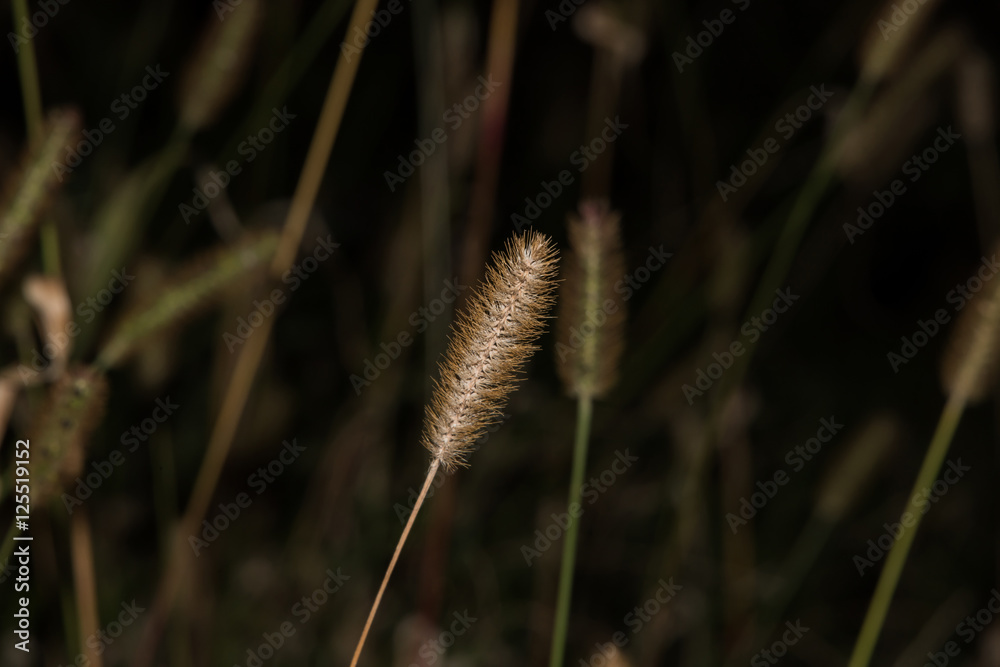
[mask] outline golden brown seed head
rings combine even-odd
[[[620,215],[609,210],[607,202],[589,200],[581,203],[579,216],[569,216],[568,228],[571,250],[567,257],[565,279],[561,287],[557,332],[556,360],[558,372],[570,396],[600,398],[616,383],[620,357],[623,351],[625,307],[614,291],[614,285],[625,272],[620,233]]]
[[[549,237],[529,231],[510,240],[502,253],[496,253],[483,281],[470,298],[464,310],[458,314],[445,355],[440,365],[440,378],[435,380],[432,401],[427,407],[422,442],[446,470],[465,464],[474,443],[488,426],[500,422],[506,398],[516,387],[516,375],[537,348],[533,343],[544,330],[544,320],[554,304],[557,268],[557,250]]]

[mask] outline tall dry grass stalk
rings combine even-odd
[[[426,478],[388,566],[356,647],[351,663],[352,667],[357,664],[374,617],[404,544],[438,469],[450,470],[467,464],[467,457],[476,441],[488,427],[501,421],[506,398],[516,387],[517,375],[537,347],[533,343],[544,330],[544,322],[555,301],[557,251],[549,237],[533,232],[513,237],[502,253],[496,253],[485,277],[455,322],[445,356],[440,365],[440,378],[435,381],[431,403],[427,406],[422,443],[433,456]]]
[[[85,658],[88,667],[102,667],[103,661],[101,654],[93,643],[82,639],[96,636],[99,631],[99,619],[98,600],[91,525],[86,507],[79,507],[72,515],[70,521],[70,540],[74,590],[77,610],[79,636],[81,640],[81,653]]]
[[[312,212],[365,48],[361,46],[361,52],[353,58],[340,57],[336,64],[283,227],[278,247],[270,266],[271,277],[281,276],[293,263],[309,218]],[[181,523],[184,527],[195,528],[205,515],[244,411],[250,391],[270,337],[275,318],[268,318],[239,354],[224,395],[188,505]],[[165,568],[165,572],[153,602],[146,628],[132,663],[134,667],[147,667],[153,663],[156,647],[162,635],[184,573],[189,564],[187,547],[183,538],[185,531],[179,530]],[[362,30],[377,6],[377,0],[357,0],[352,11],[347,34]]]

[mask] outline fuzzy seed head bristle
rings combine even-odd
[[[427,407],[422,443],[447,471],[467,464],[466,459],[474,444],[488,426],[500,422],[507,397],[516,387],[517,374],[537,348],[533,343],[544,330],[544,322],[554,303],[558,254],[550,237],[529,231],[510,240],[502,253],[496,253],[483,281],[474,292],[463,311],[456,318],[445,355],[440,364],[440,378],[435,380],[432,400]]]
[[[557,370],[570,396],[595,398],[603,395],[612,388],[617,380],[619,362],[623,349],[625,314],[625,305],[617,297],[613,287],[625,272],[620,231],[620,215],[610,210],[606,202],[589,200],[581,203],[579,216],[569,216],[568,229],[571,251],[567,256],[565,278],[560,291],[556,355]]]

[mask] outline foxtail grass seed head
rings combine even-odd
[[[34,309],[43,345],[50,346],[56,350],[46,371],[54,376],[61,374],[65,367],[72,351],[73,339],[66,340],[65,334],[72,320],[73,310],[65,282],[62,278],[39,275],[30,275],[22,283],[22,293],[26,302]]]
[[[490,425],[500,422],[507,396],[515,389],[518,372],[537,348],[533,343],[544,330],[544,322],[554,303],[557,268],[557,250],[549,237],[535,232],[528,232],[510,239],[502,253],[495,253],[485,278],[469,299],[465,309],[458,314],[444,358],[440,365],[440,378],[435,380],[432,400],[427,407],[422,443],[447,471],[463,465],[475,442]]]
[[[177,276],[148,297],[146,301],[137,304],[124,313],[113,327],[95,363],[104,369],[114,367],[135,352],[140,344],[150,336],[161,334],[195,316],[222,300],[233,287],[264,276],[277,248],[278,236],[275,231],[249,233],[238,243],[208,251],[190,261],[177,272]]]
[[[646,38],[643,32],[627,22],[608,7],[588,3],[577,11],[573,18],[573,30],[579,38],[595,47],[604,49],[614,56],[615,60],[623,66],[634,66],[641,62],[647,50]]]
[[[879,414],[868,420],[861,429],[847,444],[820,484],[816,501],[815,514],[831,523],[839,521],[860,498],[871,481],[887,460],[898,440],[902,429],[897,419],[888,414]]]
[[[986,144],[993,141],[996,100],[995,74],[990,58],[980,51],[967,48],[959,58],[956,81],[957,88],[956,111],[966,141],[978,144]]]
[[[32,461],[34,475],[32,501],[38,505],[43,505],[58,492],[62,486],[80,474],[85,457],[85,447],[90,436],[103,417],[107,394],[107,383],[103,373],[92,367],[79,366],[68,369],[50,389],[48,397],[36,414],[29,432],[37,450]]]
[[[579,216],[569,215],[568,229],[571,251],[567,258],[564,279],[560,291],[560,301],[557,325],[556,363],[558,373],[570,396],[595,398],[603,395],[612,388],[617,380],[619,361],[623,350],[625,306],[616,296],[613,286],[625,272],[620,231],[620,216],[609,209],[606,201],[588,200],[581,203]]]
[[[214,12],[208,19],[209,24],[194,55],[187,64],[180,85],[179,112],[181,125],[193,133],[211,124],[238,89],[248,68],[254,41],[262,14],[261,3],[257,0],[244,0],[238,3],[215,3],[226,6],[221,17]]]
[[[970,401],[978,401],[986,396],[995,383],[998,366],[998,343],[1000,339],[1000,280],[992,280],[964,306],[952,333],[942,361],[942,381],[945,391],[950,397]]]
[[[857,187],[867,189],[869,182],[889,180],[913,151],[915,143],[919,141],[936,118],[940,87],[943,81],[952,78],[959,57],[967,48],[967,37],[958,29],[946,28],[937,31],[924,40],[908,60],[905,68],[895,77],[880,88],[863,116],[846,131],[838,148],[838,170],[841,178]]]
[[[68,146],[75,145],[81,129],[81,119],[79,113],[72,109],[57,109],[49,114],[44,131],[44,137],[37,145],[31,146],[22,162],[19,176],[10,180],[0,210],[0,284],[8,279],[29,248],[42,213],[51,201],[53,193],[65,179],[58,168]]]
[[[934,13],[939,0],[928,0],[918,5],[915,12],[905,13],[896,0],[884,0],[875,10],[872,15],[869,32],[861,43],[860,56],[861,73],[862,79],[872,84],[876,83],[896,69],[913,45],[917,43]]]

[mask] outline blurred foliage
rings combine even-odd
[[[810,627],[781,664],[844,665],[857,634],[880,564],[859,575],[856,563],[899,517],[944,401],[938,370],[961,293],[994,247],[1000,222],[995,107],[996,7],[971,3],[899,3],[917,10],[891,32],[893,3],[644,2],[430,3],[422,0],[382,2],[363,57],[340,44],[359,44],[346,1],[260,2],[262,16],[247,44],[207,57],[205,43],[251,2],[28,2],[29,14],[57,8],[32,38],[43,110],[76,109],[91,149],[47,196],[39,230],[0,292],[0,416],[8,422],[0,456],[0,532],[12,522],[14,442],[23,437],[49,438],[45,408],[70,372],[95,362],[131,313],[160,314],[130,357],[107,362],[107,404],[86,445],[80,475],[63,489],[84,502],[92,540],[98,628],[107,629],[132,602],[144,609],[103,652],[104,665],[131,664],[147,639],[174,532],[189,501],[238,356],[266,318],[274,326],[203,525],[154,656],[157,665],[346,664],[428,462],[419,441],[424,409],[450,320],[488,260],[524,219],[567,247],[566,218],[585,196],[606,196],[621,216],[628,315],[619,384],[595,406],[587,475],[600,490],[583,513],[566,664],[585,664],[621,631],[624,655],[633,666],[742,664],[781,638],[785,621]],[[437,482],[385,595],[362,664],[542,665],[548,653],[561,545],[545,549],[545,532],[565,509],[575,408],[558,383],[551,331],[496,428],[462,470]],[[926,514],[882,634],[873,664],[919,664],[951,640],[959,642],[962,664],[995,665],[999,625],[988,625],[967,645],[955,626],[985,605],[998,584],[995,397],[965,412],[948,457],[972,467]],[[83,650],[74,514],[57,498],[32,507],[31,655],[13,649],[13,562],[0,575],[4,665],[70,665]],[[363,58],[294,268],[272,280],[265,276],[272,241],[282,228],[336,62]],[[0,63],[0,173],[10,202],[31,152],[14,37]],[[67,323],[24,294],[30,275],[59,276],[72,308]],[[727,518],[780,472],[789,480],[734,535]],[[778,288],[799,297],[774,323],[758,327],[755,295]],[[789,238],[785,226],[801,197],[813,197],[785,271],[766,272]],[[180,284],[224,277],[200,308],[169,310]],[[949,317],[904,364],[890,361],[941,308]],[[860,235],[844,230],[892,191],[896,178],[904,187]],[[793,453],[816,436],[823,418],[844,427],[809,458]],[[961,136],[924,169],[911,163],[949,129]],[[748,349],[717,382],[706,375],[737,341]],[[664,582],[684,587],[653,615],[641,610]],[[600,475],[625,451],[639,460],[605,487]],[[390,188],[386,175],[423,149],[415,174]],[[506,61],[512,75],[476,101],[476,87]],[[617,132],[601,151],[586,147],[610,125]],[[698,54],[678,69],[678,57],[708,31]],[[184,115],[186,90],[210,107]],[[879,455],[862,456],[847,445],[867,439]],[[61,331],[66,359],[44,352]],[[817,108],[806,103],[821,86],[833,94]],[[661,270],[646,261],[656,251],[673,254]],[[457,617],[477,619],[449,640]],[[22,28],[3,11],[4,35]],[[120,291],[113,270],[135,277]],[[543,552],[526,566],[525,547]]]

